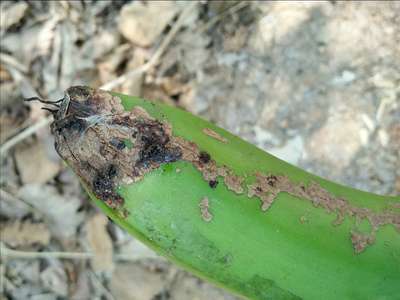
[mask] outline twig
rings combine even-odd
[[[94,253],[86,252],[65,252],[61,251],[61,252],[52,251],[44,252],[24,251],[14,250],[7,247],[2,243],[0,243],[0,249],[1,257],[8,258],[27,259],[50,258],[64,259],[83,260],[92,259],[95,255]],[[155,258],[151,255],[147,256],[140,255],[142,256],[135,255],[116,254],[114,258],[118,261],[135,261],[140,259],[149,258]]]
[[[248,5],[252,3],[248,1],[242,1],[230,7],[221,13],[212,18],[212,19],[201,27],[200,26],[199,32],[201,33],[205,32],[218,22],[225,17],[230,14],[233,14],[242,9],[248,6]]]
[[[170,30],[158,49],[157,49],[148,62],[141,66],[105,84],[100,87],[102,89],[109,90],[114,88],[120,85],[129,79],[137,75],[144,73],[156,64],[179,30],[182,27],[183,23],[188,15],[197,4],[197,1],[193,1],[185,7],[185,8],[182,12],[172,28]]]
[[[19,62],[12,56],[4,53],[0,53],[0,61],[11,66],[15,68],[21,72],[26,74],[29,71],[27,67]]]
[[[3,262],[0,266],[0,295],[3,295],[4,291],[4,287],[5,275],[6,262]]]
[[[36,123],[26,128],[19,133],[13,137],[11,138],[0,146],[0,156],[4,154],[10,149],[17,144],[30,136],[40,129],[50,124],[52,120],[52,119],[51,115],[49,117],[41,119]]]
[[[114,296],[111,293],[104,285],[94,272],[90,271],[90,276],[92,279],[92,280],[103,293],[103,295],[105,295],[107,299],[111,300],[115,300]]]
[[[137,75],[144,73],[156,64],[179,30],[182,26],[187,16],[195,6],[199,2],[194,1],[187,5],[180,15],[178,19],[165,38],[162,42],[160,46],[155,52],[148,62],[141,66],[105,84],[100,87],[101,89],[110,90],[120,85],[129,79]],[[25,129],[16,135],[0,146],[0,155],[4,154],[10,149],[18,143],[35,133],[35,132],[51,123],[53,117],[49,116],[49,117],[43,119]]]
[[[13,258],[28,259],[48,258],[67,259],[85,260],[94,257],[94,253],[80,252],[41,252],[23,251],[13,250],[8,248],[4,246],[1,246],[1,257]]]
[[[20,132],[15,135],[4,143],[0,145],[0,157],[19,142],[25,139],[37,131],[41,128],[47,126],[51,121],[51,117],[49,117],[44,119],[40,119],[38,122],[31,125],[24,129]],[[25,78],[24,74],[16,68],[10,65],[9,70],[12,77],[15,82],[20,84],[20,85],[26,87],[21,90],[23,95],[26,89],[27,89],[30,94],[36,93],[33,88]],[[4,60],[3,59],[8,56],[4,54],[0,54],[0,60]]]
[[[24,206],[30,211],[35,213],[39,215],[43,218],[46,219],[42,211],[41,211],[29,203],[15,196],[1,188],[0,189],[0,198],[2,201],[14,202],[18,202],[22,204]]]

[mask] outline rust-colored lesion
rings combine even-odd
[[[346,199],[332,195],[317,182],[298,183],[283,175],[255,172],[255,181],[245,186],[245,178],[238,175],[226,165],[219,165],[210,154],[193,142],[173,135],[171,126],[167,121],[162,122],[152,117],[142,108],[137,106],[132,111],[125,111],[119,98],[104,91],[79,86],[68,88],[59,109],[55,114],[55,120],[52,125],[52,131],[55,136],[56,149],[60,155],[76,172],[95,195],[110,207],[119,211],[121,216],[126,216],[127,212],[123,208],[123,200],[115,190],[120,185],[140,181],[144,175],[160,167],[161,164],[180,160],[188,162],[198,170],[211,189],[215,189],[219,182],[223,182],[227,189],[239,195],[245,194],[250,198],[254,197],[260,199],[260,209],[267,212],[281,192],[286,193],[304,201],[309,201],[316,207],[323,208],[326,212],[337,216],[332,225],[340,225],[346,216],[355,217],[357,221],[368,220],[371,225],[371,232],[363,235],[353,230],[350,236],[355,252],[359,253],[374,242],[376,234],[380,226],[391,224],[400,232],[400,214],[388,210],[376,212],[369,209],[352,206]],[[213,217],[209,211],[209,200],[205,198],[200,201],[201,217],[208,223]],[[225,143],[227,140],[208,127],[202,131],[209,136]]]
[[[375,241],[375,232],[368,234],[359,233],[359,232],[353,230],[352,232],[351,230],[351,242],[352,242],[355,253],[358,254],[364,251],[368,246],[373,244]]]

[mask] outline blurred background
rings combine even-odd
[[[323,177],[361,189],[378,193],[400,195],[400,2],[359,2],[321,1],[316,2],[165,1],[26,1],[1,1],[0,6],[0,78],[1,96],[0,113],[1,195],[0,228],[1,238],[0,299],[115,299],[128,300],[199,299],[239,299],[177,268],[122,231],[91,205],[71,171],[67,169],[56,154],[48,125],[51,119],[38,103],[23,103],[22,98],[36,96],[53,100],[61,98],[65,89],[72,85],[81,84],[104,88],[158,100],[180,107],[215,123],[279,157]]]

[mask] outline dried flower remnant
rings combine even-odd
[[[172,136],[172,127],[166,122],[162,122],[152,118],[142,107],[136,107],[130,111],[125,111],[119,98],[107,92],[83,86],[77,86],[67,89],[64,99],[58,101],[53,113],[55,120],[52,125],[52,131],[56,139],[55,144],[57,152],[74,170],[95,195],[109,206],[113,208],[120,208],[124,201],[115,191],[120,184],[139,181],[147,173],[165,163],[181,160],[190,162],[201,172],[211,188],[215,188],[218,183],[217,176],[224,176],[226,186],[237,193],[243,193],[241,185],[242,180],[224,167],[218,168],[215,162],[207,152],[199,150],[196,144],[177,137]]]
[[[68,88],[59,109],[54,113],[55,119],[52,125],[52,131],[55,136],[55,144],[57,152],[74,170],[95,195],[106,203],[110,208],[120,208],[123,203],[122,197],[117,194],[116,189],[121,183],[135,182],[141,179],[143,175],[158,167],[165,162],[172,162],[181,159],[181,150],[174,146],[170,138],[170,128],[164,124],[152,118],[141,108],[136,108],[128,112],[124,110],[120,99],[107,92],[93,89],[82,86]],[[128,147],[126,141],[130,141]]]
[[[209,209],[210,206],[209,201],[207,197],[205,197],[200,201],[199,208],[200,206],[201,215],[202,219],[206,222],[210,222],[212,220],[213,216],[210,212]]]

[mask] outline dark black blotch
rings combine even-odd
[[[58,133],[64,133],[64,135],[66,131],[72,133],[82,133],[87,127],[86,121],[82,119],[78,118],[74,116],[70,116],[61,120],[54,122],[54,127]]]
[[[91,103],[92,97],[93,89],[86,86],[74,86],[67,89],[66,93],[68,94],[69,98],[68,107],[67,105],[66,116],[71,115],[83,118],[96,114],[97,107]]]
[[[89,87],[85,86],[74,86],[67,89],[67,92],[71,100],[78,100],[82,101],[86,100],[90,97],[91,93],[91,89]]]
[[[113,138],[110,140],[110,144],[118,150],[123,150],[126,146],[123,140],[117,139],[118,138]]]
[[[151,121],[147,120],[145,121],[140,121],[136,125],[138,137],[142,143],[141,147],[141,151],[139,153],[139,160],[136,164],[147,168],[153,163],[158,163],[173,162],[178,160],[181,158],[182,154],[179,148],[167,146],[170,140],[169,137],[165,132],[163,126],[160,122],[156,121]]]
[[[209,163],[211,159],[210,155],[206,152],[205,151],[201,151],[199,155],[199,159],[201,163],[205,164]]]
[[[163,290],[157,294],[154,296],[153,296],[151,300],[169,300],[171,297],[170,292],[167,290]]]
[[[107,169],[107,176],[111,179],[113,179],[117,174],[117,167],[115,165],[111,164]]]
[[[71,100],[68,107],[67,114],[68,115],[73,115],[78,117],[85,118],[93,115],[96,114],[95,108],[85,102],[71,101],[73,100]]]
[[[218,181],[216,180],[211,180],[208,182],[210,187],[212,188],[216,188],[218,184]]]
[[[218,262],[224,266],[228,266],[232,263],[233,259],[233,255],[230,253],[228,253],[218,259]]]
[[[271,186],[273,187],[273,185],[274,187],[278,179],[277,178],[275,175],[271,175],[267,177],[267,183]]]
[[[118,170],[117,165],[111,164],[98,171],[94,178],[92,183],[93,185],[93,190],[96,196],[104,201],[110,201],[115,204],[119,204],[122,203],[122,199],[115,191],[116,183],[115,185],[114,179],[118,174]]]

